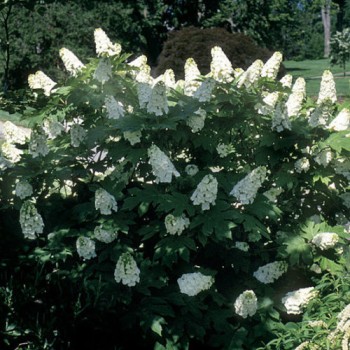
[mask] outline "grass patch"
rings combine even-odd
[[[337,94],[340,97],[350,97],[350,64],[346,75],[344,78],[342,68],[339,66],[335,66],[331,65],[328,59],[320,59],[318,60],[290,61],[284,61],[283,63],[285,66],[288,74],[290,74],[295,78],[300,77],[304,77],[306,81],[306,89],[308,96],[317,96],[319,91],[320,84],[323,71],[327,69],[331,71],[334,75],[335,80],[336,84]]]

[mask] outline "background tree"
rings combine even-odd
[[[346,63],[350,58],[350,28],[345,28],[342,32],[338,32],[332,37],[330,42],[331,50],[331,54],[330,59],[332,64],[338,64],[343,67],[343,71],[344,77],[346,74]]]

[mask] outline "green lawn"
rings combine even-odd
[[[293,61],[284,61],[283,63],[287,69],[287,73],[291,74],[295,78],[302,76],[306,81],[306,88],[308,96],[316,96],[318,95],[321,78],[322,74],[324,70],[329,69],[334,75],[336,84],[337,94],[339,96],[346,97],[350,97],[350,65],[349,65],[347,74],[344,78],[342,68],[339,66],[331,66],[328,59],[321,59],[317,60]]]

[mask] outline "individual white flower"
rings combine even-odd
[[[136,262],[130,253],[126,252],[121,255],[118,260],[115,268],[114,277],[117,283],[121,283],[130,287],[135,286],[140,280],[140,271],[137,266]]]
[[[21,181],[17,182],[15,189],[15,195],[19,197],[21,199],[23,199],[32,195],[33,193],[33,188],[27,180],[19,180]]]
[[[279,52],[275,52],[272,56],[264,65],[261,72],[261,76],[269,78],[274,79],[276,78],[283,58],[281,53]]]
[[[335,103],[337,100],[335,83],[333,75],[329,70],[325,70],[323,73],[318,97],[317,104],[321,105],[320,104],[328,102]]]
[[[211,276],[206,276],[199,272],[194,272],[196,273],[190,273],[184,274],[177,280],[180,290],[181,293],[186,294],[189,296],[194,296],[205,290],[208,290],[212,286],[214,282],[214,278]]]
[[[91,239],[90,238],[81,236],[77,239],[76,243],[76,247],[78,255],[85,260],[88,260],[97,256],[95,250],[95,242]]]
[[[210,210],[210,204],[215,205],[218,189],[218,182],[213,175],[209,174],[209,175],[204,176],[200,183],[198,184],[196,189],[190,198],[194,205],[201,205],[202,210]]]
[[[245,291],[239,295],[235,301],[234,306],[236,314],[244,318],[247,318],[248,316],[252,316],[256,313],[257,309],[257,298],[253,290],[247,290]]]
[[[286,104],[287,113],[288,117],[297,116],[302,108],[302,104],[304,99],[304,94],[300,92],[292,92],[292,94],[290,94]]]
[[[293,291],[289,292],[282,298],[282,302],[284,305],[286,309],[288,314],[300,314],[302,313],[302,309],[309,303],[309,301],[317,296],[317,292],[314,287],[309,287],[307,288],[303,288]]]
[[[236,197],[238,201],[242,204],[249,204],[253,203],[259,189],[264,181],[266,177],[266,167],[261,166],[253,170],[235,185],[230,193],[232,195]]]
[[[59,52],[59,54],[67,71],[72,75],[75,76],[85,67],[83,63],[76,57],[74,53],[69,50],[65,48],[61,48]]]
[[[225,144],[220,143],[216,148],[217,151],[220,157],[220,158],[224,158],[228,156],[230,153],[234,152],[234,148],[232,144],[225,145]]]
[[[314,158],[315,162],[325,167],[332,161],[333,157],[333,155],[330,149],[322,149]]]
[[[213,91],[215,87],[216,83],[215,80],[209,77],[207,79],[203,81],[195,92],[194,91],[193,97],[199,100],[199,102],[208,102],[211,100]]]
[[[166,231],[171,235],[180,235],[185,229],[189,227],[190,223],[189,219],[183,214],[181,216],[177,217],[171,214],[169,214],[165,217],[164,224],[165,222]]]
[[[212,77],[216,80],[220,82],[232,82],[233,78],[233,70],[231,62],[229,60],[221,48],[217,46],[216,46],[211,49],[211,53],[212,59],[210,66],[211,72],[210,72]]]
[[[238,80],[237,86],[240,87],[243,85],[248,88],[256,82],[260,77],[261,72],[264,64],[261,60],[257,60],[252,63],[252,64],[246,71],[241,74]]]
[[[43,129],[48,137],[50,139],[54,139],[62,133],[65,129],[63,125],[59,122],[55,121],[45,120],[43,124]]]
[[[96,52],[98,56],[108,56],[106,57],[119,55],[121,51],[121,45],[117,43],[113,44],[109,38],[106,34],[101,28],[97,28],[94,32],[94,37],[96,48]]]
[[[204,109],[200,108],[199,108],[193,115],[188,118],[186,122],[189,127],[190,127],[192,132],[195,133],[203,129],[203,128],[205,124],[206,115],[206,111]]]
[[[288,114],[287,107],[282,104],[282,102],[277,103],[277,104],[273,113],[272,122],[272,130],[276,130],[277,132],[281,132],[286,129],[291,130],[291,125]]]
[[[94,79],[98,81],[102,84],[106,83],[112,76],[112,67],[109,59],[103,58],[104,59],[100,59],[98,64],[94,72],[93,77]]]
[[[19,219],[21,227],[23,233],[25,238],[32,239],[36,239],[36,234],[43,233],[44,224],[41,216],[38,212],[34,204],[28,200],[22,204],[20,211],[20,219]]]
[[[110,119],[118,119],[124,116],[125,112],[122,103],[117,101],[116,100],[113,96],[106,96],[105,101],[105,106],[107,110],[107,117]]]
[[[111,229],[107,229],[101,224],[100,226],[96,226],[94,230],[94,235],[97,240],[102,242],[105,243],[110,243],[116,239],[117,237],[117,233],[115,230]]]
[[[283,87],[290,88],[292,87],[293,76],[289,74],[287,74],[280,79],[280,83],[281,83]],[[295,84],[294,85],[295,87]]]
[[[6,159],[12,163],[16,163],[19,162],[23,153],[23,151],[19,149],[13,144],[8,142],[5,142],[1,144],[1,150],[2,154]]]
[[[253,273],[253,276],[262,283],[267,284],[272,283],[279,278],[287,271],[288,265],[286,262],[282,261],[274,261],[276,262],[269,263],[265,265],[258,268],[258,270]]]
[[[292,88],[292,93],[301,93],[305,98],[306,94],[306,82],[304,78],[302,77],[298,77],[300,78],[297,78]]]
[[[350,125],[350,113],[349,109],[345,108],[344,107],[333,121],[329,124],[328,129],[338,131],[344,131],[349,129]]]
[[[153,87],[151,91],[147,105],[147,112],[150,113],[154,113],[156,116],[160,116],[164,114],[167,114],[169,110],[168,105],[168,103],[166,93],[166,87],[164,83],[165,82],[159,81]]]
[[[148,150],[149,162],[152,167],[152,172],[156,178],[155,183],[171,183],[172,179],[172,176],[178,177],[180,174],[175,168],[168,156],[163,152],[155,145],[152,145]]]
[[[315,245],[322,250],[327,250],[334,247],[338,242],[339,241],[339,237],[336,233],[330,232],[322,232],[317,234],[312,238],[311,242]]]
[[[40,89],[44,90],[44,93],[46,96],[50,96],[52,90],[56,83],[44,73],[42,71],[38,71],[34,74],[30,74],[28,77],[28,83],[30,88],[33,89]]]
[[[113,211],[117,212],[118,208],[117,203],[114,197],[109,193],[105,190],[101,188],[100,188],[95,191],[95,206],[96,210],[99,210],[102,215],[108,215],[112,214],[112,210]]]
[[[187,166],[186,164],[185,171],[189,176],[193,176],[197,174],[199,170],[197,166],[194,164],[188,164]]]
[[[74,147],[79,147],[81,143],[85,140],[87,133],[81,125],[77,124],[73,124],[71,127],[70,131],[71,141],[71,145]]]
[[[310,164],[309,160],[305,157],[302,158],[296,161],[294,167],[295,165],[296,172],[301,173],[304,171],[305,173],[309,170],[310,166]]]
[[[125,139],[129,141],[131,145],[134,145],[140,142],[141,142],[141,138],[142,134],[140,130],[136,130],[138,131],[127,131],[123,132],[123,135]]]
[[[249,249],[249,244],[245,242],[236,241],[235,244],[235,248],[236,248],[242,251],[247,252]]]
[[[188,58],[185,63],[184,70],[185,75],[184,90],[184,94],[188,96],[193,96],[193,95],[200,85],[201,83],[197,80],[200,78],[201,74],[198,68],[196,63],[193,58]]]
[[[46,156],[49,152],[49,148],[48,148],[46,136],[41,132],[32,132],[31,135],[29,143],[29,152],[32,156],[34,158],[41,156]]]
[[[277,202],[277,198],[284,190],[282,188],[278,187],[273,187],[263,193],[264,196],[268,198],[271,202],[275,203]]]
[[[26,139],[30,137],[31,131],[28,129],[22,128],[17,126],[11,122],[10,121],[6,121],[3,125],[3,130],[4,137],[7,143],[8,142],[14,144],[25,144],[26,140]]]

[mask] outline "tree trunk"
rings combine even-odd
[[[322,19],[324,31],[324,58],[328,58],[330,54],[330,46],[331,26],[331,17],[330,13],[331,7],[331,2],[330,0],[326,0],[324,4],[321,9]]]

